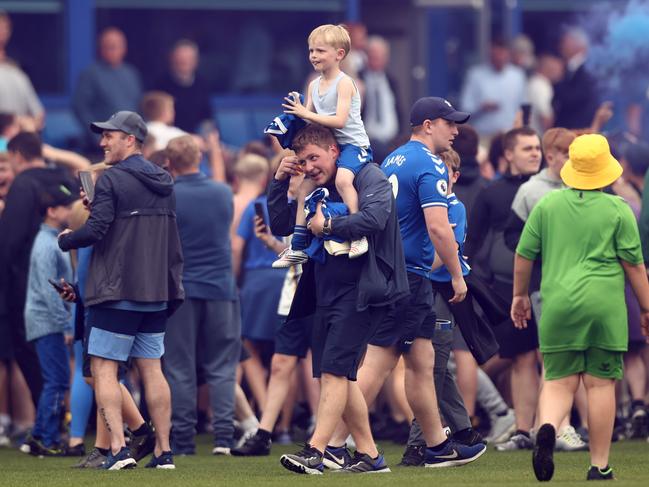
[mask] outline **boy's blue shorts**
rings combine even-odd
[[[371,147],[363,148],[350,144],[341,144],[339,157],[336,163],[338,168],[344,168],[352,171],[355,176],[358,173],[365,163],[372,162],[373,158]]]

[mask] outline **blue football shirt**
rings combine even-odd
[[[448,208],[447,198],[448,178],[447,168],[439,157],[435,156],[423,143],[416,141],[410,141],[394,151],[386,158],[381,167],[391,183],[395,197],[404,251],[407,271],[428,277],[434,257],[434,249],[429,237],[423,212],[424,208],[436,206]]]
[[[459,248],[458,255],[464,277],[469,274],[471,269],[463,254],[464,243],[466,238],[467,224],[466,210],[464,204],[456,197],[454,193],[448,194],[448,214],[449,222],[453,227],[455,238]],[[452,279],[447,267],[443,265],[430,273],[430,279],[434,281],[443,282],[448,282]]]

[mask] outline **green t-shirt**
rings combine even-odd
[[[517,254],[534,261],[540,254],[542,261],[541,297],[543,309],[539,330],[540,348],[542,352],[581,350],[593,347],[616,351],[626,351],[628,336],[627,314],[624,295],[625,279],[620,259],[633,264],[641,264],[643,259],[636,220],[629,206],[623,199],[597,191],[583,191],[572,189],[556,190],[544,197],[533,209],[527,221],[517,248]]]

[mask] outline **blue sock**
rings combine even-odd
[[[291,250],[303,250],[307,248],[307,230],[306,226],[302,225],[295,225],[294,232],[291,243]]]

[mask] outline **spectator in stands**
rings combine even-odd
[[[528,75],[532,74],[535,64],[535,50],[534,45],[530,38],[526,35],[521,33],[514,38],[511,43],[511,59],[513,64],[521,68]]]
[[[377,36],[371,36],[367,43],[367,60],[366,69],[360,72],[360,77],[365,86],[365,92],[362,115],[366,130],[369,137],[375,160],[381,163],[388,154],[394,138],[400,133],[399,121],[400,115],[398,93],[395,78],[386,72],[390,59],[390,45],[384,38]]]
[[[480,192],[475,201],[468,225],[469,230],[465,247],[465,254],[470,258],[476,255],[490,232],[492,235],[487,258],[492,289],[506,302],[511,303],[513,275],[513,252],[505,245],[504,238],[505,225],[511,210],[512,202],[520,186],[539,170],[541,159],[541,144],[538,136],[529,126],[511,130],[505,134],[503,141],[504,153],[509,165],[509,171],[500,179],[493,182]],[[517,430],[510,440],[496,447],[500,449],[530,449],[533,445],[529,435],[532,426],[537,403],[539,382],[536,352],[539,344],[535,325],[523,330],[517,330],[510,326],[508,320],[494,330],[500,346],[500,357],[513,359],[512,376],[512,392],[517,425]]]
[[[531,106],[531,116],[529,125],[541,135],[548,129],[553,126],[554,118],[554,111],[552,104],[554,93],[553,85],[557,83],[563,78],[564,66],[560,58],[549,54],[545,54],[539,57],[534,73],[530,77],[527,87],[527,96]]]
[[[181,129],[187,132],[193,133],[198,131],[201,122],[212,119],[212,113],[210,101],[210,90],[207,82],[198,71],[199,61],[199,50],[196,43],[187,39],[181,39],[175,43],[169,55],[169,69],[155,84],[155,88],[171,95],[175,102],[176,125]]]
[[[109,27],[101,32],[99,39],[99,60],[87,68],[81,73],[73,95],[72,104],[74,112],[82,127],[87,128],[92,121],[99,120],[105,120],[114,113],[121,110],[137,110],[142,92],[140,78],[136,69],[124,61],[127,51],[127,41],[123,32],[115,27]],[[87,143],[96,146],[96,139],[88,128],[87,137]]]
[[[183,276],[186,300],[169,320],[165,337],[165,351],[164,370],[171,389],[172,399],[173,451],[177,454],[195,454],[197,378],[196,371],[202,369],[208,386],[213,417],[214,453],[228,454],[232,446],[235,384],[236,369],[239,361],[241,333],[232,272],[231,245],[229,231],[233,213],[232,190],[224,184],[212,181],[199,171],[200,150],[191,136],[185,135],[169,141],[166,152],[175,181],[176,207],[177,220],[184,259]]]
[[[467,74],[461,96],[462,109],[472,113],[472,124],[481,137],[491,137],[498,132],[509,130],[513,125],[517,111],[526,99],[525,86],[525,73],[521,68],[510,63],[510,51],[508,46],[503,40],[493,39],[490,48],[489,63],[471,67]]]
[[[590,126],[599,105],[600,98],[597,81],[587,68],[586,63],[589,47],[589,41],[585,32],[578,28],[571,28],[564,33],[560,41],[559,50],[565,64],[565,73],[563,79],[555,87],[553,102],[555,113],[555,125],[571,129],[578,129]]]
[[[36,405],[40,395],[42,383],[38,362],[33,346],[25,342],[24,309],[26,297],[30,253],[33,242],[42,222],[45,210],[42,201],[43,187],[62,184],[72,192],[76,192],[77,184],[71,181],[66,172],[60,169],[48,167],[43,157],[41,140],[35,133],[21,132],[9,141],[8,148],[9,156],[16,175],[5,199],[5,208],[0,219],[0,320],[7,320],[12,334],[12,346],[14,355],[24,375],[32,395],[32,399]]]
[[[148,136],[152,136],[154,140],[153,146],[155,151],[159,151],[165,149],[170,140],[188,134],[174,125],[175,116],[174,101],[173,96],[161,91],[151,91],[144,94],[141,103],[142,114],[147,124]]]
[[[13,60],[7,56],[6,47],[10,39],[12,31],[11,19],[7,13],[0,9],[0,111],[34,118],[39,128],[42,124],[44,119],[44,109],[28,77]]]

